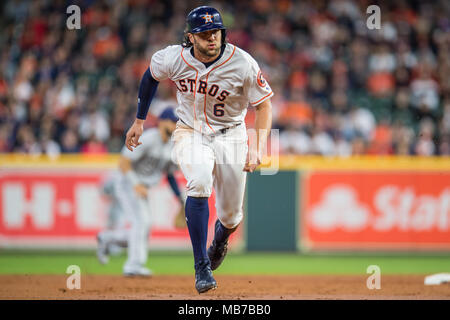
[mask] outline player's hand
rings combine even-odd
[[[131,127],[128,131],[126,135],[126,139],[125,144],[127,148],[131,151],[133,151],[133,147],[135,148],[141,144],[142,144],[139,140],[143,132],[143,128],[144,120],[140,119],[136,119]]]
[[[137,195],[142,198],[147,198],[148,193],[148,189],[145,185],[141,184],[136,184],[134,187],[134,189]]]
[[[185,215],[185,210],[184,206],[181,206],[181,207],[177,214],[175,218],[175,227],[178,228],[186,228],[187,226]]]
[[[247,158],[243,171],[252,173],[253,172],[255,171],[257,167],[261,164],[261,158],[257,153],[256,151],[249,151],[247,154]]]

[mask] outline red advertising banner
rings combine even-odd
[[[306,249],[445,249],[450,249],[450,172],[370,172],[366,171],[350,172],[327,172],[321,171],[305,175],[303,182],[303,207],[300,221],[301,245]]]
[[[106,227],[110,202],[102,192],[101,185],[105,178],[110,174],[112,170],[74,168],[36,169],[5,169],[0,171],[0,247],[86,247],[91,248],[95,246],[97,233]],[[162,179],[159,184],[151,189],[149,195],[150,215],[153,222],[149,240],[149,248],[189,249],[191,245],[187,228],[179,229],[175,228],[174,218],[180,209],[180,205],[174,196],[166,179]],[[210,198],[209,238],[213,237],[214,223],[216,218],[214,193]],[[180,188],[184,188],[185,180],[180,172],[177,176]],[[232,240],[236,238],[240,238],[240,231]]]

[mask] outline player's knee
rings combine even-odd
[[[218,213],[220,222],[221,222],[223,226],[229,229],[232,229],[238,226],[242,220],[243,216],[242,209],[241,211],[233,212],[230,211],[226,212],[226,211]]]
[[[209,197],[211,194],[213,181],[212,176],[206,175],[199,175],[188,181],[187,188],[187,196],[202,197]]]

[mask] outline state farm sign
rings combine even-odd
[[[387,172],[382,173],[374,172],[319,172],[311,174],[304,179],[305,196],[301,224],[302,244],[311,249],[318,248],[339,248],[343,249],[362,248],[399,249],[450,248],[450,172],[441,173]]]

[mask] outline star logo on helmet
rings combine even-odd
[[[206,15],[205,15],[201,18],[205,19],[205,23],[213,23],[212,19],[213,17],[211,14],[210,16],[208,12],[207,11]]]

